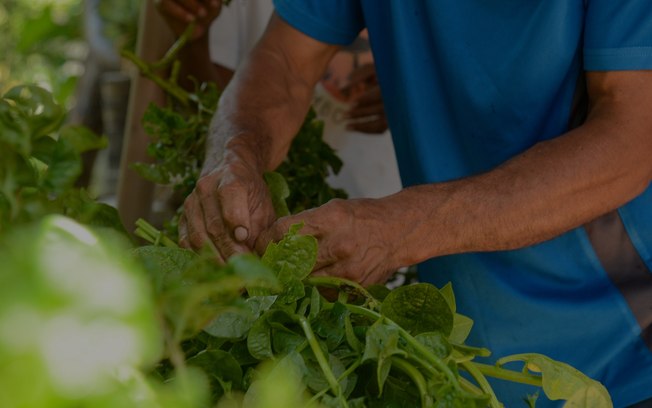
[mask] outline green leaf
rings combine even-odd
[[[382,396],[378,396],[377,392],[372,385],[368,387],[366,406],[369,408],[392,408],[415,407],[421,407],[419,393],[413,382],[403,378],[397,378],[390,375],[385,384]]]
[[[261,361],[275,358],[272,350],[271,331],[271,327],[267,320],[270,312],[266,312],[265,314],[255,321],[249,332],[247,339],[247,347],[251,356]]]
[[[82,165],[80,156],[69,143],[63,140],[58,140],[54,146],[54,148],[51,152],[51,156],[44,160],[48,167],[43,180],[43,185],[55,194],[60,194],[72,187],[82,171]]]
[[[377,284],[373,284],[366,288],[369,293],[376,299],[381,302],[385,299],[390,292],[390,291],[391,290],[384,285]]]
[[[457,344],[463,344],[466,340],[472,329],[474,323],[473,320],[466,316],[456,313],[455,312],[453,320],[453,327],[449,336],[449,342]]]
[[[209,323],[203,330],[215,337],[235,339],[245,336],[262,313],[268,310],[276,300],[277,296],[257,296],[246,299],[244,307],[231,310],[226,310]]]
[[[243,373],[240,365],[230,353],[222,350],[205,350],[188,359],[187,364],[201,368],[211,378],[213,385],[213,390],[218,387],[223,391],[216,396],[220,397],[226,390],[222,389],[221,384],[228,383],[235,389],[241,389]],[[214,381],[218,379],[221,381]]]
[[[62,211],[67,215],[84,224],[96,227],[111,229],[120,233],[125,237],[129,236],[122,223],[118,212],[116,208],[104,203],[100,203],[90,197],[86,190],[80,189],[70,189],[62,196],[60,200],[63,207]],[[40,139],[45,140],[46,138]]]
[[[452,285],[453,284],[449,282],[441,288],[439,290],[441,294],[447,302],[449,306],[449,307],[453,313],[456,313],[456,306],[455,295],[453,291]]]
[[[424,333],[421,333],[415,336],[415,339],[425,346],[429,351],[440,359],[444,359],[448,357],[451,353],[452,348],[446,337],[442,333],[438,332],[428,332]]]
[[[279,297],[279,302],[289,304],[305,296],[304,286],[302,280],[310,274],[315,264],[317,255],[317,241],[314,237],[305,235],[299,235],[298,232],[303,224],[296,224],[291,226],[289,231],[279,243],[270,243],[262,257],[262,261],[275,272],[284,290]],[[256,295],[263,295],[270,293],[257,290],[249,293]]]
[[[306,235],[299,235],[299,231],[303,225],[301,224],[293,224],[282,240],[277,243],[270,243],[262,257],[262,261],[276,272],[277,276],[282,280],[292,277],[301,280],[308,276],[311,273],[316,261],[317,253],[317,242],[316,238]]]
[[[34,85],[22,85],[10,89],[2,98],[12,101],[22,116],[26,118],[29,128],[29,132],[28,137],[34,140],[58,130],[65,117],[65,110],[59,105],[56,102],[49,91]]]
[[[60,130],[60,139],[67,141],[78,154],[93,150],[97,150],[105,148],[108,146],[108,138],[104,136],[100,137],[88,128],[83,126],[66,126]]]
[[[379,390],[379,396],[383,391],[383,387],[391,368],[391,357],[395,355],[403,357],[407,356],[406,352],[399,348],[399,331],[395,326],[385,324],[379,320],[367,330],[365,350],[363,356],[363,362],[373,360],[377,361],[377,378]]]
[[[238,254],[230,258],[227,262],[227,267],[231,269],[235,275],[243,279],[246,283],[247,287],[265,288],[274,292],[278,292],[282,289],[279,281],[272,270],[259,258],[255,255],[251,254]]]
[[[153,246],[143,246],[133,250],[132,253],[138,261],[142,264],[149,275],[156,293],[161,293],[177,285],[182,278],[184,272],[193,262],[197,258],[197,254],[189,250],[178,248],[173,248]]]
[[[323,371],[314,357],[311,353],[310,357],[304,358],[307,373],[304,379],[307,386],[314,392],[319,392],[325,389],[329,389],[330,385],[325,376]],[[328,353],[328,363],[333,373],[335,378],[339,378],[346,371],[346,367],[338,357],[331,353]],[[339,382],[341,389],[344,390],[348,387],[349,381],[348,377],[343,377]]]
[[[0,99],[0,145],[6,145],[24,158],[26,158],[30,155],[31,145],[31,134],[29,128],[28,118],[21,115],[17,108],[11,105],[3,99]]]
[[[425,332],[439,331],[449,337],[453,327],[453,315],[447,301],[435,286],[427,283],[420,283],[394,289],[385,299],[381,306],[381,313],[414,335]]]
[[[495,363],[499,366],[518,361],[525,363],[525,368],[532,373],[540,373],[542,377],[543,389],[547,397],[552,400],[567,400],[565,407],[608,408],[614,406],[605,387],[600,383],[588,377],[576,369],[565,363],[553,360],[543,355],[530,353],[507,356],[500,359]]]
[[[346,328],[345,325],[345,319],[350,313],[344,304],[336,301],[331,309],[322,310],[312,324],[314,332],[322,338],[325,339],[329,349],[334,349],[344,340]]]

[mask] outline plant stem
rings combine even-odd
[[[428,394],[425,380],[420,371],[407,361],[397,357],[392,357],[392,365],[402,371],[411,378],[414,383],[417,387],[420,395],[421,405],[424,408],[428,407],[432,405],[432,403]]]
[[[525,373],[505,369],[497,366],[474,362],[469,363],[474,366],[484,375],[509,381],[541,387],[542,387],[542,381],[541,377]]]
[[[305,283],[313,286],[317,286],[334,288],[346,291],[347,288],[351,291],[363,297],[368,301],[370,308],[377,308],[378,302],[366,289],[356,282],[340,278],[327,276],[310,276],[304,280]]]
[[[492,388],[485,377],[480,370],[476,367],[470,362],[462,362],[460,365],[473,377],[480,387],[484,393],[490,396],[489,404],[491,408],[503,408],[502,404],[498,400]]]
[[[445,375],[445,376],[455,388],[455,389],[460,390],[460,385],[456,376],[444,362],[432,354],[431,352],[404,329],[394,322],[376,312],[359,306],[347,304],[346,307],[353,313],[369,317],[370,319],[376,320],[383,318],[390,324],[395,326],[405,341],[425,359],[429,363]]]
[[[143,239],[152,244],[157,245],[161,244],[162,245],[169,248],[178,248],[177,244],[145,220],[141,218],[136,221],[136,226],[135,235]]]
[[[340,376],[337,380],[338,383],[348,376],[358,368],[362,362],[362,358],[359,358],[350,365]],[[329,388],[327,388],[322,390],[313,396],[310,401],[308,405],[315,402],[320,398],[327,392]]]
[[[143,75],[154,82],[160,87],[168,93],[173,96],[183,104],[188,105],[190,97],[187,91],[177,85],[175,85],[164,79],[155,73],[151,65],[142,60],[135,54],[127,50],[122,50],[121,55],[134,63],[141,73]]]
[[[158,70],[166,67],[177,59],[177,57],[182,48],[187,44],[191,37],[196,27],[196,23],[193,22],[189,24],[181,35],[168,50],[162,59],[150,65],[154,70]]]
[[[294,318],[299,323],[302,328],[315,357],[327,380],[334,395],[338,397],[345,408],[349,408],[342,394],[341,388],[330,367],[329,363],[323,353],[308,321],[304,316],[296,316],[295,314]]]

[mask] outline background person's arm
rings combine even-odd
[[[260,236],[257,248],[261,251],[270,240],[279,239],[290,224],[305,221],[303,233],[315,235],[319,241],[318,273],[345,277],[366,284],[383,282],[391,271],[435,257],[454,253],[516,249],[555,237],[621,206],[643,192],[652,180],[652,116],[649,111],[652,101],[652,71],[587,72],[587,84],[590,103],[588,118],[583,125],[556,138],[539,143],[493,170],[483,174],[455,181],[411,187],[386,198],[375,200],[332,201],[321,208],[281,219]]]
[[[273,221],[274,217],[262,174],[277,167],[285,156],[292,140],[304,119],[311,101],[313,89],[338,47],[321,43],[299,32],[274,15],[262,39],[240,67],[224,93],[207,142],[207,153],[202,175],[194,191],[186,200],[180,227],[180,238],[183,245],[198,248],[211,241],[224,258],[238,252],[251,250],[259,232]]]

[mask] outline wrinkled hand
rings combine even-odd
[[[188,25],[193,22],[197,23],[196,27],[191,39],[196,40],[205,36],[213,20],[219,16],[222,6],[222,0],[154,0],[156,8],[164,18],[174,34],[178,37],[183,33]]]
[[[292,224],[303,222],[304,226],[299,233],[312,235],[318,240],[319,250],[314,275],[341,277],[358,282],[365,286],[377,283],[384,283],[400,266],[397,261],[397,241],[391,230],[386,209],[379,200],[364,199],[354,200],[343,200],[335,199],[318,208],[305,211],[295,215],[281,218],[260,234],[256,243],[256,248],[259,253],[263,253],[269,242],[280,240]]]
[[[388,129],[380,88],[377,80],[374,63],[362,65],[352,72],[349,84],[341,91],[350,95],[352,103],[352,108],[347,112],[346,117],[349,122],[347,126],[348,129],[366,133],[381,133]]]
[[[197,250],[207,245],[215,248],[218,261],[225,261],[234,254],[253,251],[258,234],[276,219],[268,189],[262,176],[255,171],[253,167],[240,160],[226,164],[222,164],[212,171],[199,179],[193,192],[186,198],[179,227],[179,240],[181,246]]]

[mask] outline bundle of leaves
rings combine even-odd
[[[184,249],[148,247],[137,249],[136,253],[155,279],[158,295],[160,309],[164,314],[168,332],[173,333],[177,356],[163,361],[157,370],[164,379],[173,379],[180,365],[198,366],[209,377],[211,402],[246,407],[255,406],[261,380],[268,382],[276,380],[260,374],[260,366],[273,363],[292,373],[300,406],[353,407],[502,407],[487,380],[487,376],[542,387],[547,398],[568,400],[565,406],[610,407],[612,402],[605,388],[568,365],[537,354],[523,354],[504,357],[494,366],[475,362],[475,358],[489,356],[489,350],[463,344],[473,325],[471,319],[457,313],[452,287],[448,285],[440,289],[426,283],[404,286],[390,291],[382,287],[363,288],[356,283],[333,277],[310,277],[317,255],[317,242],[315,238],[298,234],[302,225],[294,225],[284,239],[269,246],[261,259],[262,265],[251,255],[236,258],[227,264],[226,271],[238,268],[251,279],[242,295],[234,297],[230,307],[221,309],[211,321],[202,310],[210,301],[199,302],[191,295],[182,303],[169,291],[194,291],[205,294],[234,287],[228,279],[214,277],[201,282],[195,280],[202,272],[190,262],[191,255]],[[337,299],[326,298],[320,293],[321,288],[336,289]],[[506,369],[503,364],[522,362],[522,370]],[[276,280],[271,280],[265,271],[272,270]],[[159,234],[150,229],[152,239]],[[530,397],[530,406],[534,406],[535,399]]]
[[[87,224],[101,225],[123,230],[116,210],[112,207],[97,202],[83,190],[73,187],[82,170],[81,152],[106,147],[106,139],[98,136],[86,128],[78,126],[62,126],[67,111],[54,101],[51,93],[37,86],[25,85],[12,88],[0,98],[0,167],[0,234],[9,227],[40,218],[47,214],[64,214]]]

